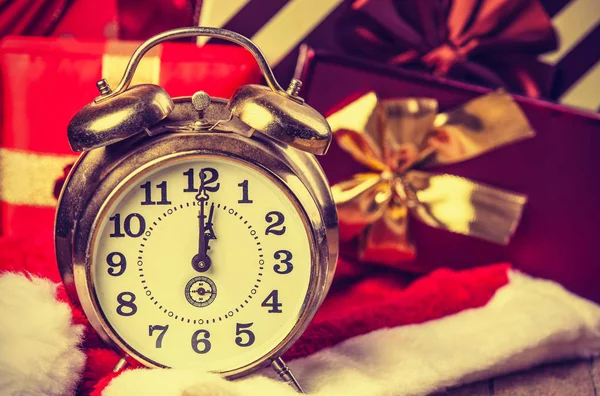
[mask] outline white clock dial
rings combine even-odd
[[[123,345],[137,358],[155,365],[170,367],[196,367],[210,371],[225,372],[245,367],[270,353],[292,332],[302,314],[312,274],[309,234],[301,213],[282,187],[256,168],[224,157],[200,156],[169,161],[135,177],[117,192],[102,211],[92,245],[91,276],[94,285],[93,294],[107,324]],[[204,174],[203,189],[199,192],[201,178]]]

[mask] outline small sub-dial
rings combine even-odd
[[[217,293],[217,288],[214,282],[210,278],[203,276],[198,276],[193,278],[186,284],[185,291],[185,297],[190,304],[196,307],[205,307],[211,304],[216,299]]]

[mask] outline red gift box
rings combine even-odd
[[[496,187],[528,195],[522,219],[510,244],[504,246],[430,227],[411,218],[408,226],[417,248],[416,266],[425,271],[444,266],[462,268],[504,261],[512,262],[517,268],[534,275],[559,281],[571,290],[596,301],[600,301],[600,272],[595,253],[596,229],[600,223],[600,181],[595,173],[600,167],[600,157],[592,151],[600,145],[600,116],[525,97],[514,96],[536,133],[536,137],[500,148],[464,162],[436,168],[436,172],[457,175]],[[304,98],[321,113],[329,114],[349,98],[368,91],[374,91],[383,98],[398,97],[430,97],[438,100],[441,110],[450,109],[491,91],[484,88],[370,63],[351,60],[335,55],[308,51],[303,70]],[[320,159],[332,185],[366,170],[334,142],[328,154]]]
[[[45,232],[53,228],[56,182],[63,174],[63,169],[76,158],[68,144],[66,130],[71,117],[98,94],[94,83],[102,77],[107,77],[113,86],[118,82],[137,43],[106,41],[81,41],[70,39],[12,38],[0,42],[0,234],[5,235],[23,235]],[[167,43],[157,47],[147,54],[137,70],[135,82],[151,82],[159,84],[172,96],[190,95],[199,90],[204,90],[212,96],[228,98],[239,86],[260,81],[260,72],[251,54],[241,47],[211,45],[200,48],[193,44]]]

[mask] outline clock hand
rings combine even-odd
[[[201,184],[198,194],[196,196],[199,206],[199,212],[198,216],[199,222],[199,236],[198,253],[192,259],[192,267],[199,272],[205,272],[210,268],[211,264],[210,258],[207,254],[207,249],[208,247],[205,222],[204,223],[205,216],[204,209],[205,203],[208,199],[208,194]]]
[[[214,226],[213,222],[214,208],[214,202],[212,202],[211,205],[209,214],[208,219],[205,225],[205,230],[206,236],[205,240],[206,246],[206,251],[210,250],[209,244],[210,240],[214,239],[218,239],[217,238],[214,232],[213,226]]]

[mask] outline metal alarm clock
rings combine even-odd
[[[104,79],[97,84],[101,95],[75,115],[68,128],[68,139],[74,151],[84,151],[72,168],[59,199],[55,229],[55,244],[59,268],[71,299],[80,303],[89,321],[103,340],[124,355],[116,370],[120,370],[130,356],[145,366],[157,368],[175,367],[196,368],[235,378],[271,364],[283,379],[302,390],[280,356],[300,337],[325,297],[333,276],[338,252],[338,229],[336,212],[327,180],[314,155],[324,155],[331,143],[331,131],[325,119],[298,96],[300,82],[294,79],[287,90],[281,89],[261,51],[248,38],[224,29],[192,27],[167,31],[148,40],[134,52],[117,87],[112,91]],[[193,36],[217,37],[242,45],[254,55],[268,86],[248,85],[240,87],[229,100],[211,97],[202,90],[173,100],[160,86],[148,84],[129,87],[139,61],[150,48],[165,40]]]

